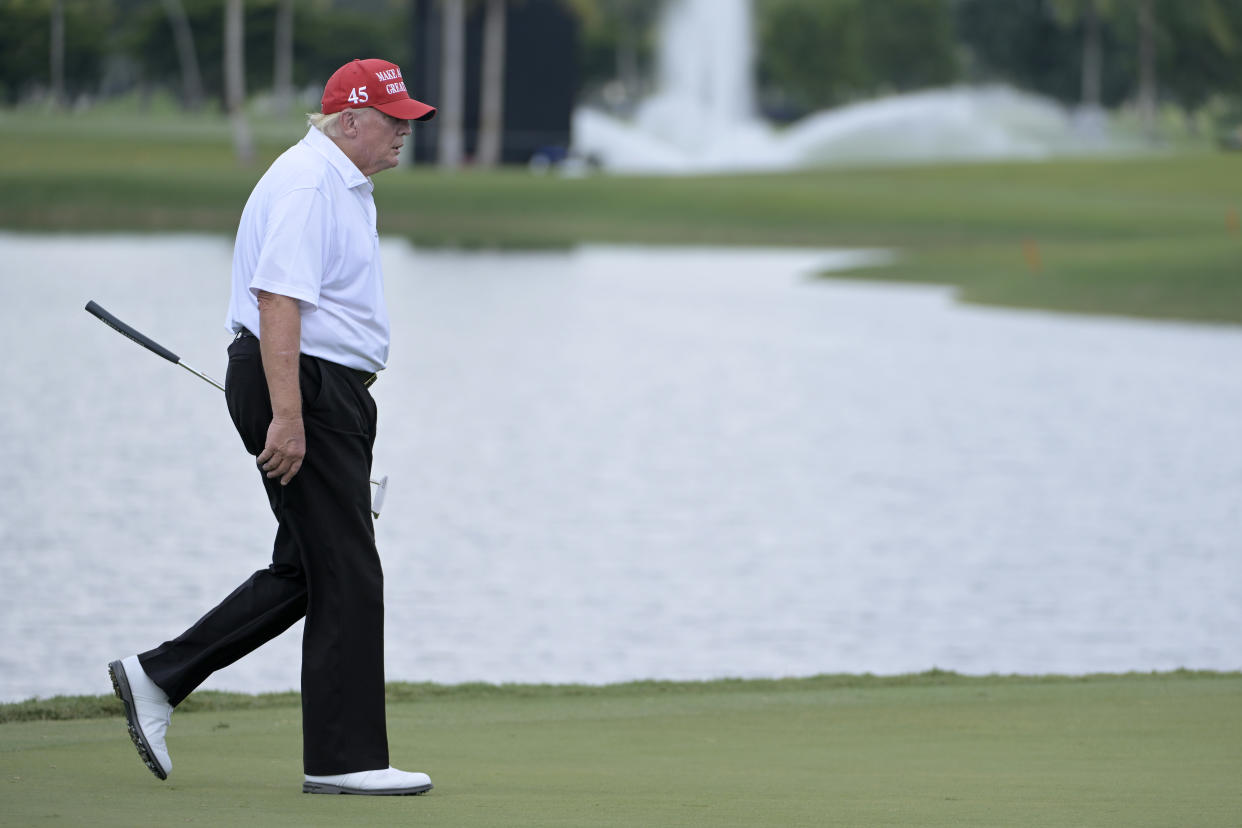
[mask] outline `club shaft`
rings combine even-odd
[[[92,300],[84,307],[87,311],[115,330],[146,349],[165,359],[178,365],[223,392],[227,389],[222,384],[208,375],[192,367],[171,351],[148,337],[110,313]],[[371,479],[371,483],[383,489],[387,481],[386,477],[379,481]]]
[[[225,392],[225,387],[220,383],[208,375],[194,368],[183,361],[178,360],[177,364],[188,371],[214,386],[220,390]]]

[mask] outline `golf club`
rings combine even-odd
[[[194,368],[182,360],[179,356],[122,321],[107,311],[93,300],[89,300],[84,309],[119,333],[159,356],[183,368],[222,391],[226,388],[210,376]],[[385,498],[388,476],[384,475],[377,480],[371,478],[370,483],[376,487],[372,497],[371,511],[374,517],[378,518]]]

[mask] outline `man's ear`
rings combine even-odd
[[[351,138],[356,137],[357,133],[357,120],[355,111],[350,109],[346,109],[341,112],[340,123],[342,134]]]

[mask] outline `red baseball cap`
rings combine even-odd
[[[341,67],[331,76],[326,84],[320,109],[325,115],[351,108],[373,107],[391,116],[401,119],[423,121],[430,120],[436,113],[436,108],[411,98],[408,93],[399,68],[396,64],[380,59],[356,59]]]

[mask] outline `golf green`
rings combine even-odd
[[[830,677],[804,680],[621,685],[601,688],[439,688],[408,686],[388,705],[393,764],[431,774],[436,789],[421,798],[312,797],[300,793],[300,713],[295,705],[175,713],[168,743],[176,764],[168,782],[159,782],[140,764],[119,717],[63,721],[19,721],[0,725],[0,822],[7,824],[182,824],[506,826],[821,826],[1238,826],[1242,816],[1242,674],[1181,673],[1081,678],[963,677],[940,673],[897,679]]]

